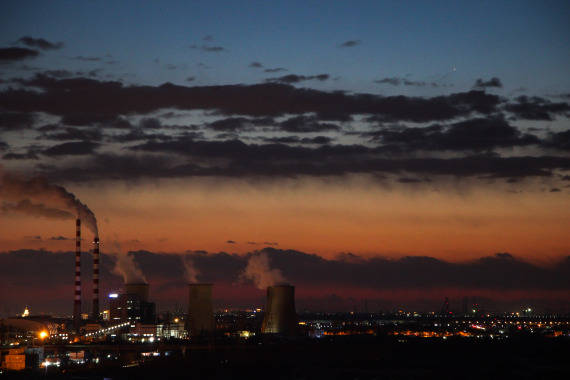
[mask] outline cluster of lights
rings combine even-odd
[[[99,330],[98,331],[86,334],[86,337],[102,334],[104,334],[112,331],[126,326],[130,324],[131,323],[128,322],[113,326]]]

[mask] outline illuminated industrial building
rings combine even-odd
[[[149,287],[147,283],[139,283],[137,284],[126,284],[124,292],[119,294],[115,293],[109,294],[109,304],[110,302],[109,317],[111,322],[135,322],[147,324],[155,322],[156,316],[156,308],[154,303],[148,301]]]

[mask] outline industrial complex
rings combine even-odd
[[[91,314],[82,313],[81,272],[81,219],[76,219],[74,292],[72,313],[67,317],[36,315],[28,307],[21,315],[0,320],[0,374],[26,373],[30,375],[42,371],[56,375],[66,373],[87,373],[95,368],[142,368],[176,358],[178,365],[205,365],[196,357],[218,358],[221,351],[232,360],[247,352],[262,357],[263,348],[293,350],[299,347],[310,352],[318,345],[345,344],[347,339],[354,339],[359,344],[355,350],[345,347],[347,357],[358,355],[363,341],[387,344],[414,344],[419,341],[509,342],[513,339],[532,336],[548,340],[562,340],[567,343],[570,338],[570,316],[535,314],[529,309],[522,313],[494,315],[477,310],[456,314],[450,313],[448,298],[439,313],[418,313],[401,310],[393,313],[352,312],[348,313],[298,313],[295,306],[295,288],[292,284],[278,283],[267,286],[265,305],[243,310],[215,309],[213,302],[216,286],[212,283],[189,283],[187,289],[186,311],[158,312],[151,296],[151,285],[145,282],[124,283],[120,290],[104,295],[100,308],[99,287],[99,238],[95,236],[91,250],[93,261],[93,302]],[[332,356],[324,355],[317,360],[329,361]],[[311,356],[302,356],[301,361]]]

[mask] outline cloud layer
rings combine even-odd
[[[430,301],[436,308],[443,297],[439,292],[447,290],[450,294],[483,295],[495,298],[500,310],[502,294],[549,292],[556,298],[570,290],[570,257],[566,257],[548,266],[539,266],[519,259],[507,253],[501,253],[466,262],[448,262],[431,257],[411,256],[394,259],[379,257],[366,258],[350,254],[344,254],[335,259],[326,259],[317,255],[291,250],[265,248],[245,255],[199,252],[181,254],[184,259],[193,262],[194,279],[215,283],[216,289],[216,298],[235,304],[248,299],[252,294],[243,278],[243,274],[252,260],[267,259],[261,266],[267,269],[271,266],[269,273],[279,273],[281,282],[284,277],[297,287],[297,292],[305,305],[310,306],[310,301],[306,297],[326,298],[331,290],[339,294],[356,298],[376,292],[384,297],[391,291],[398,298],[404,291]],[[0,283],[3,289],[13,290],[25,285],[55,290],[60,287],[72,289],[73,252],[57,252],[22,250],[0,253]],[[169,292],[178,289],[174,294],[183,298],[187,276],[180,255],[138,251],[129,254],[150,283],[153,298],[160,302],[177,302]],[[103,254],[101,272],[103,289],[107,291],[121,286],[121,278],[113,273],[115,256]],[[231,300],[234,296],[229,289],[229,285],[242,288],[243,298]],[[5,291],[2,295],[5,303],[16,304],[16,298]],[[71,297],[66,294],[61,297],[63,307],[71,305]],[[90,273],[90,260],[86,255],[83,259],[85,273]],[[29,295],[26,302],[32,304],[42,302]],[[403,298],[402,303],[414,301]]]

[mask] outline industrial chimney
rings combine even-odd
[[[81,256],[81,221],[78,217],[76,220],[76,240],[75,263],[75,281],[74,298],[73,319],[73,323],[75,331],[79,331],[80,324],[81,318],[81,268],[80,264]]]
[[[294,286],[290,285],[276,285],[267,287],[267,301],[265,315],[262,324],[261,332],[265,334],[278,334],[288,336],[296,335],[297,331],[298,323],[295,307],[294,296]]]
[[[188,321],[187,328],[191,336],[197,336],[211,334],[214,330],[214,322],[212,302],[212,284],[200,283],[193,283],[189,285]]]
[[[99,249],[99,238],[96,236],[93,243],[94,244],[93,253],[93,303],[92,318],[96,321],[99,317],[99,260],[100,256]]]

